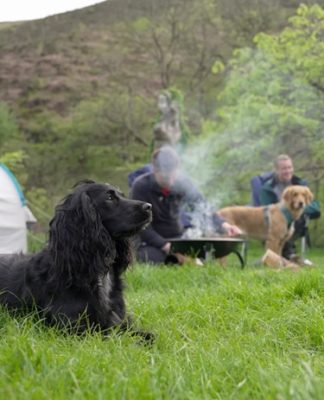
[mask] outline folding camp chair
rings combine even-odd
[[[136,179],[137,178],[142,175],[149,172],[152,172],[153,168],[152,164],[145,164],[144,166],[137,169],[133,171],[128,174],[128,183],[130,189]]]

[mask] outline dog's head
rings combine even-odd
[[[94,230],[98,231],[103,227],[112,238],[130,237],[145,228],[151,222],[152,216],[152,209],[151,204],[126,198],[113,185],[98,183],[89,180],[80,182],[75,186],[74,191],[65,198],[61,204],[57,206],[56,211],[57,215],[61,213],[65,215],[65,221],[67,225],[69,219],[73,221],[80,233],[84,229],[96,236]]]
[[[311,203],[313,199],[313,195],[309,188],[305,186],[293,185],[286,188],[282,194],[282,198],[286,205],[288,209],[295,212],[302,211],[305,207],[307,205]]]
[[[50,224],[49,248],[53,255],[56,265],[73,277],[74,281],[92,272],[92,276],[96,277],[98,273],[104,272],[107,267],[111,266],[120,272],[124,270],[130,262],[132,257],[131,247],[128,238],[143,229],[151,222],[152,212],[150,204],[125,198],[113,185],[97,183],[93,181],[83,181],[76,185],[72,193],[67,196],[60,205],[56,206],[56,213]]]
[[[113,186],[109,184],[102,184],[89,181],[80,185],[76,188],[76,194],[80,196],[80,200],[84,214],[90,218],[95,220],[100,219],[104,227],[113,238],[131,237],[149,225],[152,219],[152,208],[151,204],[144,202],[125,198],[121,192]]]

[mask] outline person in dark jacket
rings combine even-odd
[[[133,183],[130,194],[131,198],[151,203],[152,205],[153,220],[149,227],[140,234],[140,243],[137,252],[137,260],[145,262],[163,264],[171,249],[171,243],[167,239],[181,237],[185,230],[181,218],[181,213],[185,206],[192,210],[205,202],[203,195],[199,192],[189,179],[180,172],[180,161],[176,152],[170,146],[164,146],[153,153],[152,159],[153,171],[139,176]],[[239,228],[228,223],[214,213],[213,216],[213,227],[217,230],[231,236],[242,233]]]
[[[262,186],[260,197],[261,205],[267,205],[279,202],[283,191],[287,187],[291,185],[297,185],[308,186],[306,181],[295,175],[294,174],[294,169],[292,160],[287,154],[282,154],[277,157],[274,166],[274,171],[265,182]],[[306,227],[306,219],[315,219],[320,217],[320,207],[317,200],[313,200],[313,202],[306,207],[304,213],[300,219],[295,222],[295,231],[293,237],[288,241],[284,247],[282,255],[285,258],[293,260],[297,258],[295,241],[300,237],[304,236]]]

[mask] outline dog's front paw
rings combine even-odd
[[[130,331],[130,334],[139,338],[138,343],[140,344],[149,345],[147,346],[153,345],[156,339],[156,335],[154,333],[146,331],[138,330],[134,330]]]

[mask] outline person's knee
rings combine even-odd
[[[294,222],[294,234],[299,237],[304,236],[306,232],[307,228],[307,221],[305,215],[302,215],[299,219]]]
[[[291,256],[296,254],[296,245],[293,240],[290,240],[286,242],[283,249],[282,254],[283,257],[289,259]]]
[[[161,250],[152,246],[143,246],[138,249],[137,254],[137,260],[141,262],[157,264],[164,264],[166,256],[165,253]]]

